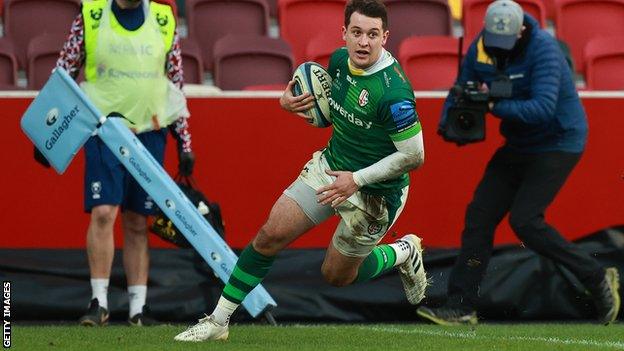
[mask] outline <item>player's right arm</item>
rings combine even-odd
[[[55,66],[65,69],[74,80],[78,77],[81,68],[85,62],[84,29],[84,21],[81,13],[76,16],[76,17],[72,24],[68,38],[60,52],[59,57]]]
[[[291,80],[280,98],[280,104],[283,109],[292,113],[294,113],[304,118],[309,121],[311,119],[302,113],[314,107],[314,98],[309,92],[295,97],[292,92],[295,82],[294,80]],[[333,78],[332,71],[336,65],[336,61],[345,55],[346,49],[342,48],[342,51],[339,47],[331,56],[328,65],[327,70]],[[342,55],[339,53],[343,52]]]

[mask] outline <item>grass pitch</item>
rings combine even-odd
[[[408,350],[412,351],[431,350],[451,351],[456,350],[529,350],[533,351],[550,350],[577,350],[581,351],[604,350],[624,350],[624,325],[603,326],[591,324],[482,324],[475,327],[444,327],[422,324],[302,325],[286,325],[275,327],[264,325],[235,325],[230,327],[230,339],[225,342],[183,343],[172,340],[175,335],[187,327],[182,325],[172,326],[144,327],[112,326],[96,328],[88,328],[76,326],[30,326],[17,324],[13,326],[11,349],[18,350],[183,350],[287,350],[291,351],[318,350]]]

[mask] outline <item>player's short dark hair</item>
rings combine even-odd
[[[385,6],[381,0],[350,0],[347,4],[345,8],[345,19],[344,24],[347,29],[350,22],[350,18],[353,13],[357,12],[368,17],[375,18],[380,18],[382,21],[382,28],[385,32],[388,26],[387,11]]]

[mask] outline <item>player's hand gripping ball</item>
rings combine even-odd
[[[304,62],[295,71],[293,78],[295,81],[292,91],[293,95],[297,96],[308,92],[315,97],[315,103],[314,107],[302,113],[310,118],[310,123],[314,126],[322,128],[327,127],[332,124],[330,113],[329,99],[331,95],[331,89],[332,79],[326,70],[320,64],[313,62]]]

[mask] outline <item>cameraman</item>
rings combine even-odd
[[[466,211],[461,250],[450,275],[447,304],[438,308],[421,307],[416,312],[422,317],[439,324],[477,323],[476,309],[481,282],[490,259],[496,227],[508,212],[510,225],[517,236],[527,247],[569,269],[586,287],[594,298],[599,322],[607,324],[616,320],[620,304],[618,292],[619,278],[616,268],[603,268],[598,261],[563,238],[556,229],[544,221],[545,211],[581,157],[586,142],[587,128],[586,116],[575,88],[571,72],[555,39],[541,28],[535,19],[525,14],[518,4],[510,0],[499,0],[492,3],[486,11],[484,30],[469,48],[456,83],[462,85],[469,81],[479,82],[483,90],[493,89],[492,81],[508,79],[512,86],[511,97],[487,102],[490,113],[501,120],[500,131],[507,141],[493,155]],[[453,104],[453,96],[448,95],[440,123],[441,133],[447,128],[447,111]]]

